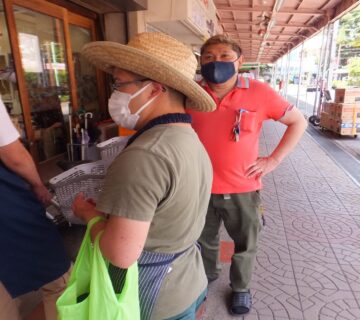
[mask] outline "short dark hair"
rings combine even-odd
[[[207,48],[208,47],[212,45],[221,44],[225,44],[230,46],[232,50],[236,52],[239,58],[242,54],[242,50],[238,43],[233,40],[227,36],[221,34],[210,37],[203,45],[202,45],[200,53],[201,53],[201,56]]]

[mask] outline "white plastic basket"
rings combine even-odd
[[[97,147],[100,151],[101,159],[104,160],[113,160],[125,147],[127,143],[130,136],[122,136],[118,137],[115,137],[105,141],[97,144]]]
[[[56,176],[49,181],[50,185],[55,193],[55,200],[57,203],[61,212],[70,223],[79,224],[85,224],[73,214],[72,208],[71,208],[75,197],[79,192],[83,192],[86,198],[92,198],[96,203],[99,193],[101,192],[107,168],[110,162],[101,160],[95,162],[79,165]]]

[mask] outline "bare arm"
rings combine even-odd
[[[52,197],[41,180],[32,157],[19,140],[17,140],[9,144],[1,147],[0,148],[0,158],[4,165],[25,179],[32,187],[39,200],[44,203],[48,203]]]
[[[279,143],[270,156],[272,157],[280,163],[294,148],[297,144],[301,138],[307,126],[307,122],[303,115],[297,108],[293,108],[293,109],[285,114],[279,121],[280,122],[287,126],[287,128],[282,138]]]
[[[304,117],[301,113],[297,108],[293,108],[293,109],[287,112],[279,121],[287,126],[287,128],[279,143],[272,153],[269,157],[265,157],[259,158],[249,167],[246,173],[247,177],[250,178],[255,176],[259,177],[263,176],[272,171],[278,166],[281,162],[294,148],[301,138],[307,126],[307,122]]]
[[[112,216],[106,221],[102,221],[95,224],[91,230],[91,237],[93,242],[99,232],[103,230],[104,231],[100,240],[100,248],[104,257],[114,265],[120,268],[128,268],[138,259],[143,249],[146,240],[150,225],[150,222],[139,221],[121,217]],[[73,206],[73,210],[76,215],[87,223],[94,217],[104,215],[95,209],[94,205],[85,200],[83,194],[78,194],[75,199]]]

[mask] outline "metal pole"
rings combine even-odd
[[[326,89],[330,90],[332,81],[333,75],[333,67],[332,60],[333,60],[336,47],[335,35],[336,27],[334,23],[333,22],[330,26],[329,31],[330,42],[328,47],[329,51],[327,63],[327,71],[325,76],[326,78]]]
[[[286,66],[286,70],[285,79],[286,77],[284,92],[284,97],[287,98],[288,83],[289,79],[289,75],[290,59],[290,54],[288,51],[287,56]]]
[[[328,25],[326,29],[326,41],[325,45],[323,59],[323,63],[321,77],[321,84],[319,100],[317,111],[317,115],[320,116],[325,86],[324,85],[325,77],[325,73],[327,73],[328,69],[329,61],[328,61],[330,53],[329,43],[330,44],[331,44],[330,37],[329,38],[330,32],[330,25]]]
[[[330,81],[328,81],[328,84],[329,88],[332,88],[332,83],[335,75],[334,74],[337,67],[338,66],[336,58],[337,57],[336,46],[337,45],[336,40],[339,30],[339,20],[338,20],[334,22],[333,27],[332,45],[331,50],[331,54],[330,61],[331,59],[330,65],[331,63],[329,75],[328,77]]]
[[[317,107],[318,94],[317,93],[318,89],[318,85],[319,77],[321,70],[323,56],[324,46],[325,34],[325,30],[323,30],[322,39],[322,43],[320,52],[320,56],[318,69],[316,78],[315,95],[315,99],[313,109],[313,115],[315,115]]]
[[[273,88],[276,88],[276,69],[277,61],[274,65],[273,63],[272,72],[271,83]]]
[[[299,98],[301,82],[302,68],[303,61],[304,41],[301,46],[301,54],[299,70],[299,76],[298,74],[299,79],[298,86],[296,102],[296,106],[298,109]]]

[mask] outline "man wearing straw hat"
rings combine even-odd
[[[212,167],[206,151],[191,126],[191,117],[185,113],[184,105],[187,98],[192,100],[192,109],[199,111],[212,111],[216,107],[211,97],[193,81],[197,64],[196,58],[188,47],[170,37],[160,33],[143,33],[136,36],[126,45],[110,42],[96,42],[87,44],[82,51],[91,63],[114,76],[113,92],[109,100],[109,112],[112,118],[119,126],[137,130],[125,149],[112,163],[106,175],[104,187],[95,208],[80,195],[76,197],[73,207],[75,214],[86,222],[104,213],[109,215],[109,219],[96,224],[92,230],[92,237],[104,229],[100,242],[101,253],[112,263],[109,270],[113,282],[121,276],[122,268],[128,267],[138,260],[141,319],[194,319],[197,311],[205,298],[207,283],[200,252],[196,243],[204,225],[212,181]],[[116,291],[122,290],[115,286]]]

